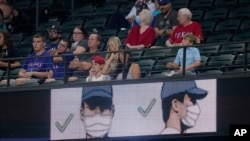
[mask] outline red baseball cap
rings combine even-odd
[[[105,64],[105,59],[101,56],[94,56],[92,60],[93,63],[101,64],[99,65]]]

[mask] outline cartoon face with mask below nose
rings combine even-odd
[[[80,111],[81,119],[83,122],[86,133],[86,138],[104,138],[108,137],[108,133],[111,127],[112,120],[114,113],[114,106],[112,100],[113,95],[112,88],[110,85],[106,86],[85,87],[84,86],[82,93],[83,94],[82,99],[81,107]]]
[[[201,112],[200,106],[196,100],[199,100],[205,98],[208,93],[207,91],[200,88],[197,88],[195,81],[177,81],[175,82],[164,82],[162,87],[161,96],[162,100],[162,104],[163,120],[165,124],[165,129],[162,130],[160,134],[182,134],[186,132],[186,130],[191,128],[195,126],[199,116]]]

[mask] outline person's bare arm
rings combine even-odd
[[[70,69],[74,69],[82,71],[85,70],[89,70],[92,66],[93,65],[89,62],[81,61],[83,62],[76,61],[72,61],[71,63],[70,61],[69,67]]]
[[[77,46],[74,52],[72,53],[77,54],[81,54],[86,52],[86,48],[85,48],[81,46]]]
[[[166,67],[170,69],[178,69],[179,67],[179,65],[174,62],[171,62],[167,63]]]
[[[186,71],[188,71],[196,68],[200,66],[201,65],[201,61],[200,60],[196,60],[194,63],[186,67]]]
[[[126,46],[131,49],[141,49],[145,47],[143,44],[137,45],[133,45],[133,46],[129,44],[126,45]]]
[[[140,66],[138,64],[134,63],[133,62],[131,68],[132,66],[131,70],[132,68],[131,72],[132,70],[132,79],[139,79],[141,77],[141,73]]]
[[[47,79],[48,78],[53,78],[53,71],[51,69],[48,73]]]
[[[110,70],[110,66],[112,61],[116,58],[117,54],[113,53],[112,53],[110,57],[106,60],[102,70],[102,74],[106,75],[109,74]]]
[[[40,78],[47,78],[49,74],[49,72],[40,72],[34,71],[32,75],[33,76]]]
[[[160,29],[156,27],[154,28],[155,32],[156,38],[162,36],[169,36],[173,33],[173,29],[161,29],[160,31]]]
[[[19,61],[15,61],[15,62],[10,64],[10,68],[13,68],[21,66],[21,63]],[[0,66],[2,67],[6,67],[7,68],[8,67],[8,63],[1,61],[0,62]]]

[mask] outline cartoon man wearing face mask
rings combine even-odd
[[[112,101],[113,93],[112,86],[110,85],[100,86],[84,87],[82,91],[82,101],[80,110],[81,120],[83,121],[85,130],[86,132],[86,138],[106,138],[108,137],[108,133],[111,127],[112,119],[114,115],[114,106]]]
[[[199,116],[201,112],[200,107],[197,101],[195,100],[199,100],[205,98],[208,93],[207,91],[200,88],[197,88],[195,81],[191,80],[193,81],[184,81],[168,82],[164,82],[162,88],[161,92],[162,104],[163,120],[165,124],[165,128],[162,130],[160,134],[181,134],[185,133],[187,129],[194,127]]]

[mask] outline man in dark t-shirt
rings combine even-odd
[[[177,18],[177,11],[171,8],[171,1],[169,0],[157,0],[159,4],[159,7],[161,11],[162,12],[155,17],[155,22],[154,24],[156,36],[157,38],[161,37],[165,40],[170,36],[173,31],[173,30],[178,23]]]
[[[96,33],[91,33],[88,39],[88,49],[84,54],[78,55],[77,56],[74,60],[70,62],[69,67],[69,68],[74,70],[73,75],[72,77],[69,77],[68,81],[76,81],[78,78],[83,77],[87,77],[88,75],[89,70],[91,69],[92,65],[91,61],[94,56],[97,55],[96,53],[100,52],[99,47],[99,46],[101,42],[101,37],[100,35]]]
[[[59,26],[53,25],[47,29],[49,38],[49,42],[46,43],[45,50],[52,54],[53,54],[57,51],[55,51],[57,48],[60,40],[61,34],[61,28]]]

